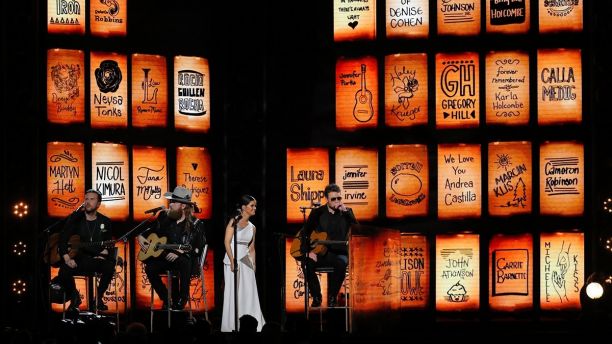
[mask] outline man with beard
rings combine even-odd
[[[145,272],[153,288],[163,303],[162,309],[171,308],[177,310],[183,309],[188,301],[189,295],[190,278],[197,262],[197,256],[196,249],[200,249],[204,244],[204,234],[197,224],[197,219],[193,216],[195,205],[191,200],[191,191],[183,187],[176,187],[173,192],[164,193],[164,197],[169,200],[169,209],[161,212],[151,229],[138,236],[138,240],[142,250],[146,251],[151,243],[143,235],[149,236],[151,231],[159,237],[167,238],[166,245],[189,245],[192,250],[172,249],[164,250],[159,257],[151,257],[146,260]],[[178,288],[172,285],[172,300],[167,300],[168,290],[162,281],[160,274],[165,274],[168,270],[178,272],[179,282]]]

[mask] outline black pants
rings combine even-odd
[[[179,296],[184,301],[188,300],[191,274],[191,262],[186,256],[179,256],[175,261],[171,262],[162,257],[152,258],[146,261],[145,272],[153,288],[161,300],[167,303],[168,302],[167,297],[168,291],[159,274],[166,274],[168,270],[172,271],[174,273],[178,272],[178,276],[180,281],[179,289],[173,278],[172,285],[172,298],[176,301]]]
[[[74,276],[93,276],[96,272],[101,274],[97,291],[98,298],[101,299],[104,293],[107,289],[113,277],[115,270],[115,263],[113,260],[105,259],[98,259],[88,256],[81,256],[76,259],[77,267],[75,268],[71,268],[64,263],[60,267],[58,275],[60,283],[64,288],[68,297],[72,298],[76,297],[76,288]]]
[[[329,251],[323,256],[319,256],[316,263],[311,258],[307,258],[308,282],[308,286],[311,296],[321,298],[321,290],[319,282],[315,272],[315,267],[333,267],[333,272],[328,274],[328,297],[336,297],[338,294],[345,278],[345,274],[348,260],[346,255],[339,255]]]

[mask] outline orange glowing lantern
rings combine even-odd
[[[392,127],[403,127],[417,125],[426,125],[428,122],[428,108],[427,55],[423,53],[421,54],[404,54],[386,55],[385,60],[385,125]]]
[[[167,100],[168,96],[167,91],[167,71],[166,60],[165,56],[155,55],[132,54],[131,59],[132,88],[131,86],[132,97],[131,101],[132,125],[137,128],[156,127],[161,127],[165,128],[167,124],[167,110],[168,104]]]
[[[371,128],[377,126],[378,116],[378,73],[376,57],[364,57],[357,59],[346,59],[342,58],[337,61],[336,68],[336,128],[340,130],[355,130],[361,128]]]
[[[209,249],[206,256],[206,261],[202,272],[204,275],[205,296],[206,300],[202,297],[202,277],[192,277],[190,285],[190,294],[191,302],[194,312],[199,313],[204,313],[208,307],[208,311],[214,310],[215,306],[214,279],[214,258],[213,251]]]
[[[429,192],[429,183],[428,162],[427,145],[390,145],[386,147],[386,217],[396,219],[411,216],[425,216],[428,214]]]
[[[337,184],[341,186],[344,204],[352,208],[357,218],[365,221],[372,220],[378,216],[378,153],[376,148],[336,148],[336,172],[335,179]]]
[[[386,32],[387,38],[427,38],[429,35],[429,1],[423,0],[386,0]]]
[[[102,204],[99,209],[100,212],[116,221],[126,220],[129,215],[129,163],[127,147],[125,145],[110,143],[92,143],[92,187],[102,193]]]
[[[93,36],[99,36],[103,37],[114,36],[127,36],[127,0],[113,0],[111,1],[90,1],[90,31]]]
[[[576,1],[558,1],[538,0],[539,10],[539,29],[540,33],[551,33],[565,31],[579,32],[583,30],[583,7],[584,1],[574,0]]]
[[[305,301],[304,300],[304,275],[301,268],[301,262],[295,259],[290,253],[290,248],[294,238],[286,238],[285,243],[285,310],[289,313],[297,313],[304,312]],[[323,300],[327,300],[327,274],[321,274],[320,284],[322,297]]]
[[[208,60],[201,57],[175,56],[174,61],[174,111],[175,127],[178,129],[193,132],[207,132],[210,128],[210,72]]]
[[[85,35],[85,11],[86,9],[85,0],[47,0],[47,29],[49,34],[68,34]]]
[[[571,233],[561,233],[542,233],[540,237],[540,308],[543,310],[576,310],[580,309],[580,297],[579,292],[584,283],[585,264],[584,263],[584,233],[575,232]]]
[[[453,235],[436,235],[436,311],[474,311],[478,310],[480,305],[479,244],[479,235],[475,234],[457,234]]]
[[[47,147],[47,211],[49,216],[64,217],[71,214],[84,201],[85,183],[85,174],[84,147],[82,143],[62,142],[48,142]]]
[[[527,125],[529,122],[529,108],[530,104],[529,95],[529,55],[525,52],[489,52],[486,57],[486,120],[487,124],[512,125]]]
[[[489,33],[528,33],[530,26],[530,0],[524,0],[502,1],[494,0],[486,0],[486,31]]]
[[[177,185],[187,188],[192,191],[192,201],[196,202],[197,206],[201,212],[194,214],[201,219],[210,219],[212,216],[212,175],[211,158],[208,149],[200,147],[177,147]]]
[[[481,29],[481,0],[437,0],[437,16],[438,34],[443,35],[456,35],[461,36],[476,35],[480,33]]]
[[[538,50],[538,123],[541,125],[575,123],[580,123],[582,120],[582,77],[581,50],[577,49],[557,49],[553,50]]]
[[[570,142],[546,142],[541,144],[540,149],[540,211],[542,215],[578,216],[584,214],[584,147],[582,143]]]
[[[50,123],[67,124],[84,123],[85,117],[85,87],[84,54],[82,50],[50,49],[47,53],[47,118]]]
[[[132,153],[133,161],[133,202],[132,206],[134,221],[142,221],[150,216],[144,212],[149,209],[167,205],[166,200],[162,195],[168,191],[168,175],[166,159],[166,149],[164,148],[145,146],[135,146]]]
[[[300,210],[300,206],[309,206],[316,202],[323,202],[325,197],[324,192],[325,186],[329,184],[329,153],[327,149],[323,148],[317,148],[295,149],[287,148],[287,194],[286,198],[287,206],[287,223],[299,223],[303,221],[303,215]]]
[[[91,52],[90,65],[90,100],[91,126],[94,128],[108,128],[127,127],[128,119],[127,92],[128,92],[127,56],[114,53]]]
[[[490,215],[496,216],[500,216],[531,213],[533,201],[532,198],[532,171],[531,142],[497,142],[489,143],[488,156],[488,210]]]
[[[102,313],[110,314],[115,314],[118,308],[120,314],[125,314],[131,301],[130,290],[131,292],[130,285],[130,250],[128,245],[122,241],[116,243],[118,255],[118,262],[124,263],[115,265],[115,272],[109,286],[103,296],[103,300],[109,309]]]
[[[495,234],[491,239],[489,247],[489,271],[491,271],[489,295],[489,304],[491,309],[495,311],[513,311],[530,310],[533,306],[533,239],[530,234],[512,235]]]
[[[81,304],[79,306],[79,311],[87,311],[89,308],[89,301],[90,297],[88,297],[89,293],[87,284],[90,277],[83,276],[79,276],[75,278],[75,285],[77,290],[80,295],[81,300]],[[63,308],[62,303],[51,303],[51,309],[55,312],[62,312]],[[51,267],[50,274],[50,280],[58,276],[59,268]],[[68,308],[70,305],[69,299],[71,297],[67,296],[65,307]]]
[[[400,300],[402,309],[425,309],[428,303],[430,291],[430,282],[429,278],[430,270],[430,257],[428,241],[426,235],[402,233],[401,238],[401,247],[399,255],[400,267]]]
[[[479,107],[479,58],[477,53],[469,53],[449,54],[436,53],[436,128],[458,128],[477,127],[479,123],[480,112]]]
[[[346,0],[334,0],[334,41],[367,40],[374,40],[376,37],[376,1],[366,1],[347,3]]]
[[[442,219],[475,217],[481,216],[481,156],[479,144],[440,144],[438,147],[438,217]]]

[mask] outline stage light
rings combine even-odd
[[[587,279],[580,291],[580,298],[583,314],[588,319],[596,320],[605,318],[612,314],[612,277],[610,274],[599,272],[593,272]]]
[[[20,241],[14,244],[13,243],[12,253],[18,256],[20,256],[25,255],[27,251],[27,246],[25,242]]]
[[[28,215],[29,213],[29,205],[23,202],[19,202],[13,206],[13,213],[16,217],[23,218],[23,217]]]
[[[590,282],[586,287],[586,293],[589,298],[593,300],[599,299],[603,296],[604,292],[603,286],[598,282]]]
[[[27,289],[27,285],[26,282],[20,279],[18,279],[12,283],[12,290],[13,294],[18,296],[26,293]]]
[[[607,198],[603,203],[603,208],[604,212],[611,213],[612,213],[612,198]]]

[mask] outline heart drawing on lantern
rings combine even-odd
[[[358,25],[358,21],[351,21],[353,22],[349,22],[348,25],[349,26],[353,29],[356,29],[354,28]]]

